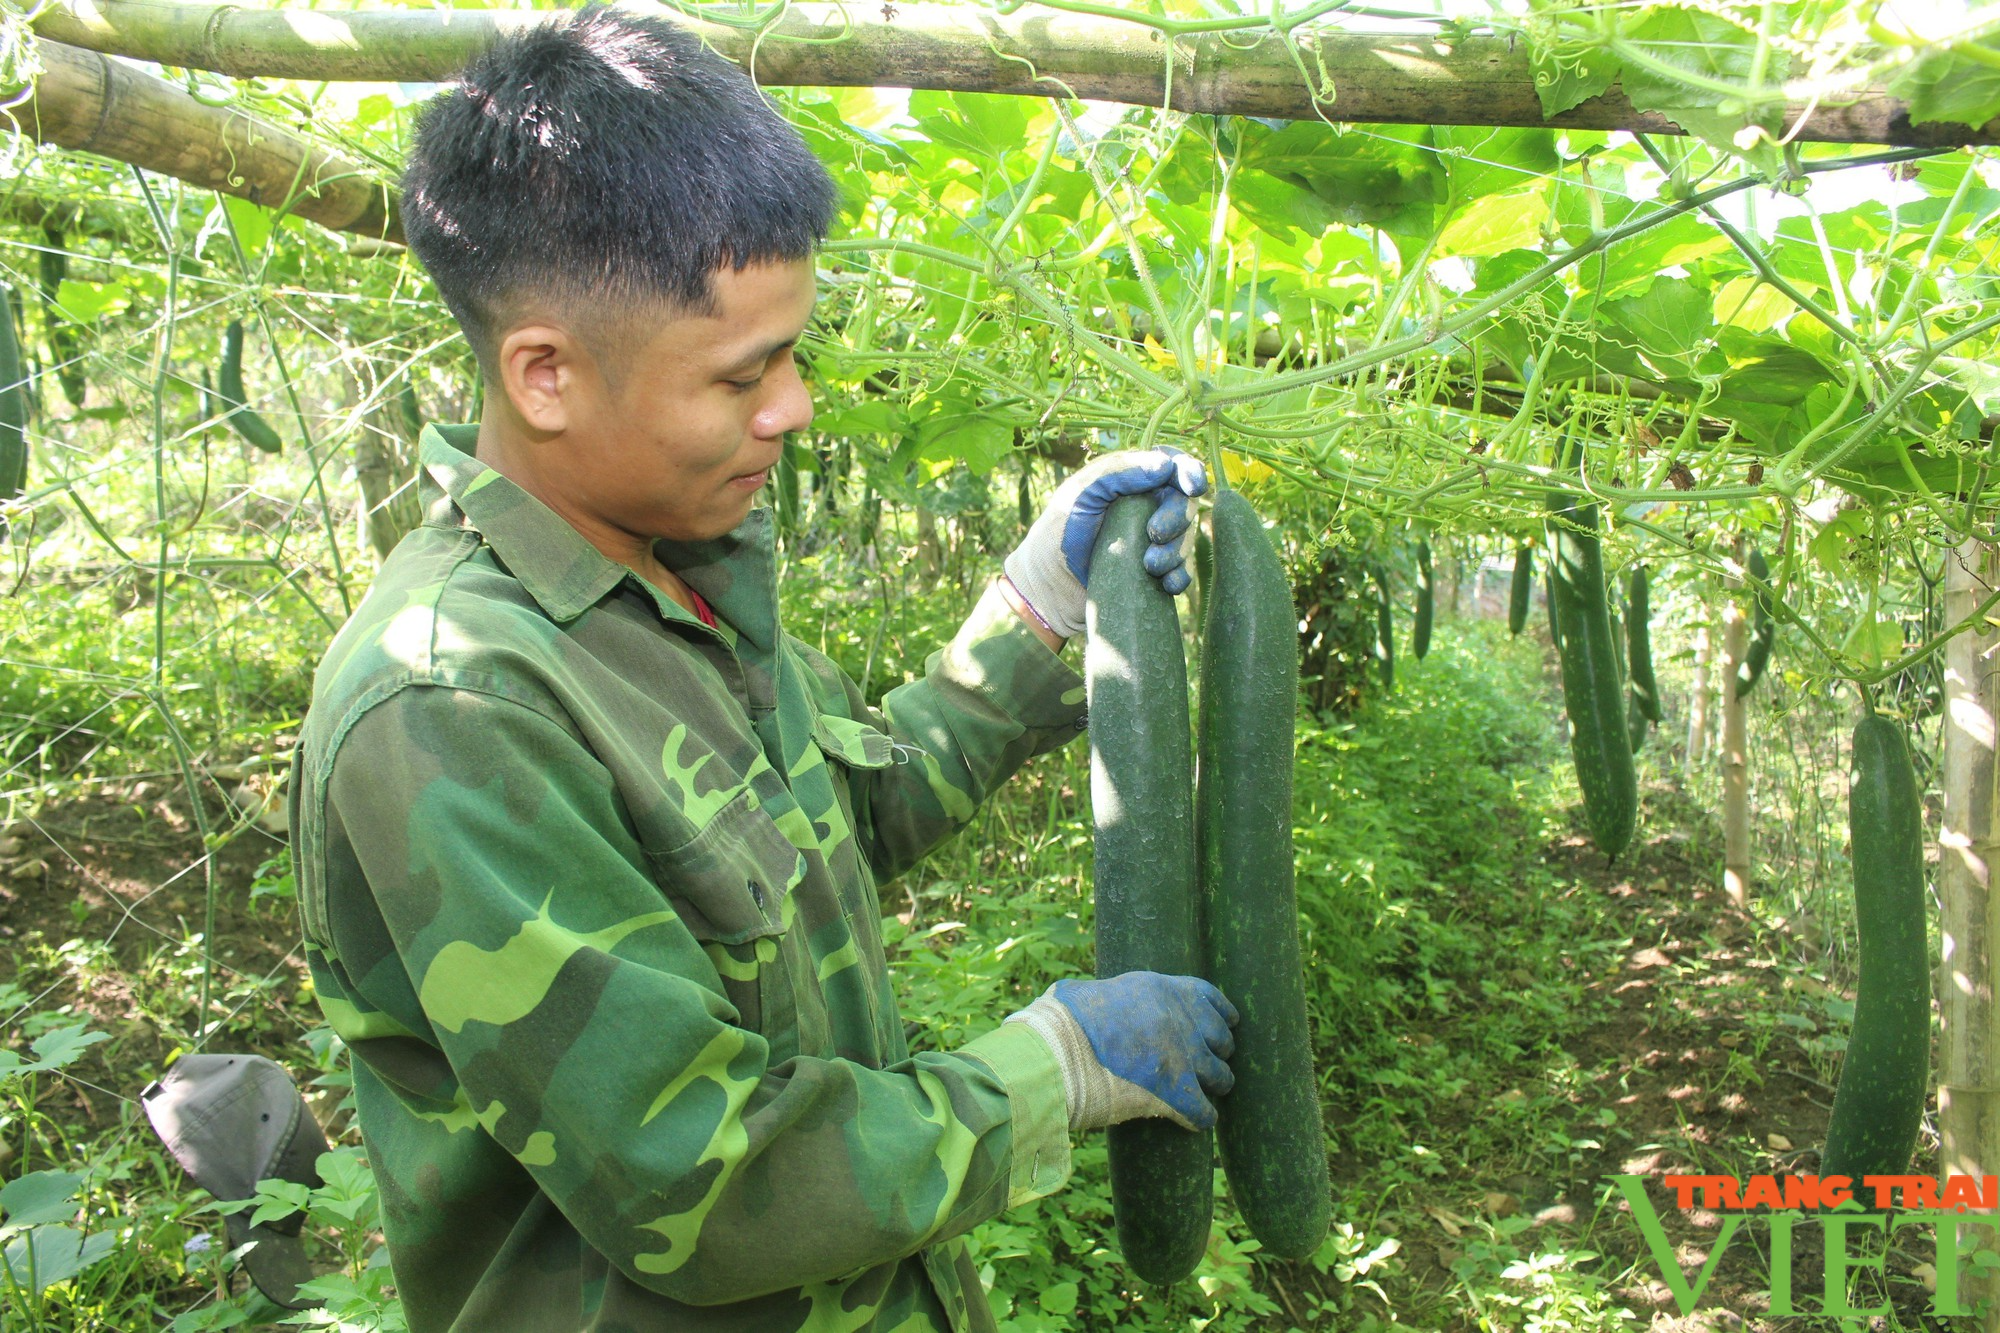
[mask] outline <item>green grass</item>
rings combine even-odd
[[[1216,1228],[1195,1278],[1168,1292],[1135,1284],[1118,1257],[1102,1136],[1081,1139],[1068,1188],[975,1228],[968,1240],[1007,1333],[1078,1330],[1611,1329],[1633,1320],[1616,1289],[1633,1275],[1631,1229],[1588,1210],[1565,1225],[1535,1226],[1523,1212],[1478,1205],[1530,1179],[1600,1198],[1606,1158],[1641,1145],[1593,1071],[1569,1051],[1607,1009],[1603,985],[1635,945],[1604,895],[1587,891],[1551,850],[1572,834],[1576,795],[1539,649],[1479,622],[1446,620],[1428,659],[1401,672],[1398,690],[1339,720],[1301,717],[1295,777],[1298,878],[1308,982],[1336,1195],[1333,1234],[1308,1262],[1266,1260],[1233,1210],[1218,1172]],[[76,938],[24,938],[2,1000],[9,1012],[53,986],[10,1031],[14,1047],[51,1035],[67,1068],[0,1076],[0,1131],[10,1180],[27,1170],[76,1173],[74,1204],[53,1224],[117,1241],[76,1277],[6,1300],[5,1329],[215,1329],[262,1324],[278,1314],[225,1279],[217,1211],[168,1164],[129,1102],[116,1123],[87,1123],[64,1092],[65,1074],[136,1085],[165,1057],[158,1030],[194,1006],[199,956],[182,943],[119,953],[79,926]],[[1081,744],[1035,762],[929,863],[882,893],[897,988],[919,1047],[949,1049],[988,1029],[1055,979],[1092,971],[1087,753]],[[300,1197],[329,1264],[327,1327],[399,1329],[372,1221],[372,1187],[351,1132],[341,1136],[325,1190]],[[274,1051],[317,1080],[326,1110],[345,1092],[345,1053],[316,1019],[302,995],[243,980],[222,989],[230,1044]],[[949,625],[950,595],[897,605],[896,620],[877,635],[862,604],[829,646],[872,661],[877,683],[893,683]],[[1755,1089],[1762,1052],[1774,1040],[1829,1040],[1813,1005],[1786,1019],[1759,997],[1766,1013],[1729,1086]],[[250,901],[274,939],[291,932],[283,866],[270,863],[224,891]],[[121,985],[130,999],[114,1018],[88,998]],[[1746,1169],[1741,1148],[1713,1151],[1716,1170]],[[62,1044],[99,1031],[107,1041],[73,1049]]]

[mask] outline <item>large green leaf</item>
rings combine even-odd
[[[0,1256],[13,1282],[22,1289],[36,1295],[85,1271],[108,1256],[116,1244],[115,1234],[100,1232],[87,1237],[66,1227],[40,1226],[20,1235],[7,1244]]]
[[[1721,328],[1720,344],[1732,367],[1723,384],[1725,396],[1738,402],[1772,403],[1795,407],[1815,388],[1833,379],[1832,373],[1818,357],[1793,341],[1750,333],[1732,325]]]
[[[1241,166],[1308,189],[1333,210],[1336,219],[1350,225],[1376,225],[1396,235],[1429,237],[1436,205],[1444,199],[1448,187],[1444,170],[1435,153],[1427,151],[1428,128],[1376,127],[1342,133],[1318,121],[1292,122],[1276,132],[1259,122],[1244,122]]]
[[[1632,335],[1647,351],[1676,356],[1688,353],[1716,333],[1708,290],[1687,278],[1661,278],[1642,293],[1605,302],[1598,308],[1601,316]]]
[[[1949,122],[1978,126],[2000,114],[2000,48],[1986,46],[1984,61],[1955,48],[1930,51],[1899,71],[1890,81],[1887,90],[1909,102],[1909,119],[1915,123]]]
[[[997,95],[917,91],[910,93],[909,110],[919,132],[932,141],[958,150],[983,169],[1005,162],[1009,155],[1022,152],[1035,102],[1030,99]]]
[[[1660,4],[1640,12],[1643,16],[1625,28],[1625,36],[1647,60],[1627,58],[1620,80],[1622,90],[1636,109],[1659,111],[1715,146],[1735,150],[1737,133],[1754,120],[1742,106],[1728,106],[1730,95],[1720,89],[1747,89],[1753,69],[1756,43],[1751,33],[1715,14]],[[1765,79],[1767,86],[1782,83],[1790,62],[1781,47],[1768,51]],[[1782,107],[1766,108],[1755,121],[1774,134],[1782,128]],[[1757,154],[1764,166],[1777,168],[1777,151],[1767,146]]]
[[[1310,236],[1319,236],[1339,220],[1339,212],[1315,192],[1299,183],[1259,171],[1239,173],[1232,186],[1231,203],[1260,228],[1277,236],[1288,238],[1300,233]]]
[[[74,1062],[90,1045],[110,1039],[107,1033],[86,1031],[88,1024],[81,1023],[48,1031],[32,1043],[33,1060],[25,1060],[16,1052],[0,1048],[0,1077],[61,1069]]]
[[[0,1230],[13,1230],[37,1224],[66,1221],[77,1211],[73,1200],[84,1179],[80,1174],[54,1170],[44,1170],[26,1174],[0,1187]]]
[[[1489,256],[1527,248],[1539,241],[1548,218],[1548,203],[1542,195],[1531,193],[1511,195],[1489,195],[1456,212],[1440,234],[1437,255]]]
[[[1451,198],[1458,203],[1532,186],[1555,174],[1561,163],[1553,131],[1539,129],[1438,126],[1433,129],[1433,141],[1446,172]]]

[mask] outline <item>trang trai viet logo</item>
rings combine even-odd
[[[1762,1245],[1746,1239],[1744,1249],[1769,1271],[1770,1315],[1855,1319],[1891,1313],[1890,1306],[1850,1306],[1848,1277],[1865,1269],[1884,1269],[1886,1245],[1867,1243],[1867,1232],[1889,1240],[1915,1228],[1935,1243],[1936,1286],[1931,1311],[1942,1318],[1973,1313],[1961,1303],[1961,1272],[1976,1254],[2000,1263],[2000,1176],[1875,1176],[1755,1175],[1743,1178],[1711,1175],[1617,1176],[1612,1178],[1637,1221],[1655,1266],[1683,1316],[1693,1312],[1738,1231],[1751,1226],[1767,1233]],[[1683,1271],[1647,1182],[1661,1186],[1666,1207],[1687,1211],[1702,1209],[1719,1215],[1719,1226],[1698,1273]],[[1818,1240],[1800,1239],[1824,1248],[1824,1282],[1816,1300],[1794,1294],[1792,1276],[1796,1229],[1806,1224],[1819,1232]]]

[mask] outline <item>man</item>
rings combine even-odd
[[[409,237],[477,354],[488,391],[479,424],[426,430],[421,453],[426,523],[401,544],[321,665],[294,784],[302,914],[319,1002],[352,1051],[359,1123],[382,1192],[385,1236],[411,1330],[986,1329],[993,1320],[958,1235],[1006,1207],[1056,1190],[1069,1173],[1069,1133],[1144,1114],[1211,1124],[1209,1095],[1227,1091],[1233,1009],[1204,981],[1147,974],[1059,984],[1002,1028],[952,1052],[908,1052],[883,956],[876,889],[950,835],[1012,770],[1082,728],[1080,681],[1052,650],[1079,630],[1096,520],[1120,493],[1159,496],[1146,567],[1178,592],[1188,499],[1205,488],[1199,465],[1170,451],[1107,456],[1065,484],[953,642],[875,711],[830,661],[781,633],[768,511],[752,508],[788,432],[806,428],[813,409],[792,357],[815,303],[812,255],[832,209],[828,175],[746,78],[670,25],[594,8],[496,45],[423,114],[404,186]]]

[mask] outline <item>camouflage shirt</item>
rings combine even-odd
[[[359,1125],[379,1182],[393,1273],[413,1331],[986,1330],[994,1324],[959,1234],[1008,1207],[1058,1189],[1070,1171],[1061,1075],[1040,1037],[1014,1023],[950,1052],[910,1053],[886,971],[876,885],[919,861],[1025,760],[1076,736],[1082,724],[1082,683],[991,590],[952,642],[876,710],[829,660],[779,629],[771,517],[761,509],[724,539],[657,550],[718,615],[713,629],[590,545],[552,511],[473,457],[474,427],[427,429],[421,447],[425,524],[401,543],[320,666],[293,785],[298,879],[310,970],[324,1014],[352,1050]]]

